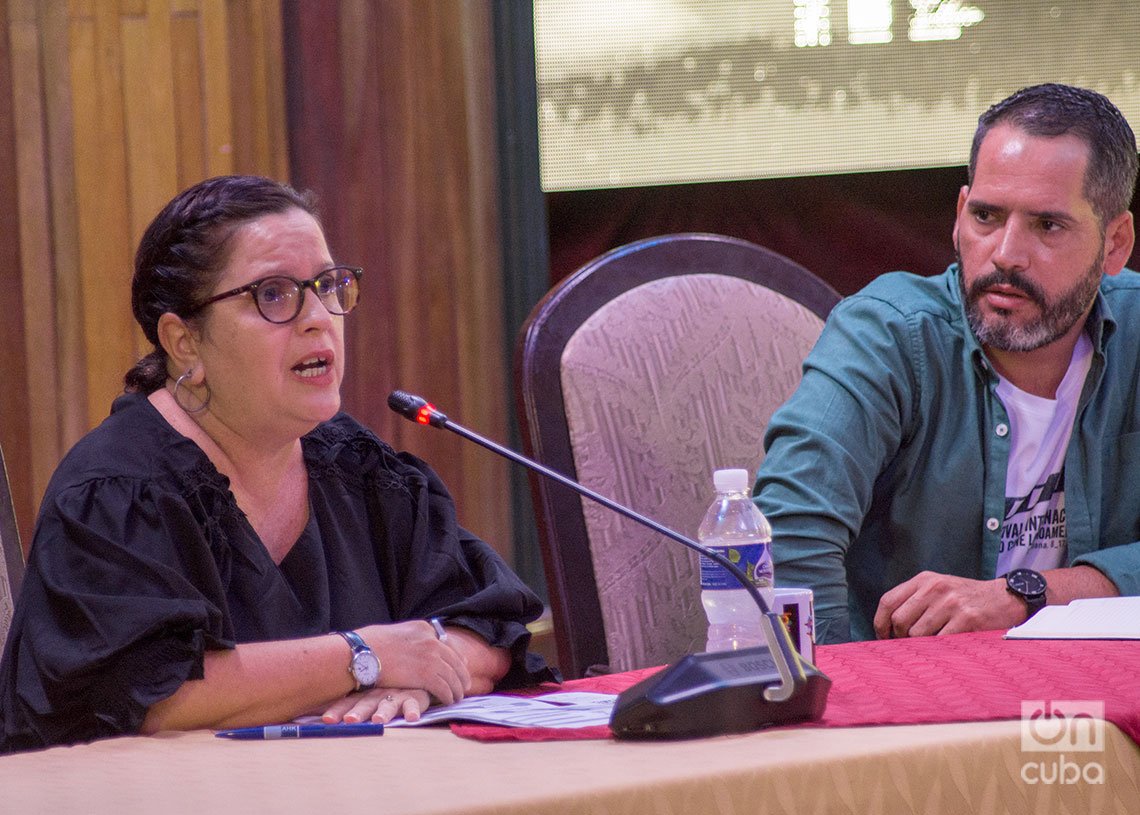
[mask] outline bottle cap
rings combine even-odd
[[[717,492],[749,492],[749,472],[745,469],[722,469],[715,471],[713,476],[714,486]]]

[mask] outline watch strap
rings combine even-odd
[[[356,651],[369,649],[361,637],[354,631],[338,631],[336,633],[346,640],[355,655]]]
[[[369,690],[375,686],[375,682],[364,684],[357,672],[357,659],[359,654],[368,654],[376,663],[378,671],[379,661],[372,650],[355,631],[338,631],[334,633],[342,637],[348,644],[351,650],[351,654],[348,671],[355,684],[354,691]]]
[[[1046,595],[1044,593],[1037,595],[1021,595],[1026,603],[1028,610],[1028,616],[1032,617],[1046,605]]]

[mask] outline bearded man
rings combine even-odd
[[[1109,99],[1085,89],[1049,84],[1026,88],[990,108],[980,118],[952,232],[959,261],[937,277],[888,273],[836,306],[805,365],[802,384],[769,423],[754,498],[772,524],[777,585],[812,587],[815,593],[817,634],[820,643],[1013,627],[1047,604],[1064,604],[1076,598],[1140,594],[1140,294],[1140,275],[1124,268],[1136,240],[1130,205],[1137,178],[1137,146],[1130,126]]]

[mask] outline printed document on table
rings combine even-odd
[[[429,708],[417,722],[407,722],[400,716],[387,723],[386,727],[412,727],[446,721],[466,721],[520,727],[576,728],[608,724],[617,696],[613,694],[586,692],[556,692],[532,697],[501,695],[489,695],[470,697],[452,705]]]
[[[1108,598],[1091,598],[1075,600],[1064,606],[1054,605],[1044,607],[1024,623],[1008,631],[1004,637],[1013,639],[1140,639],[1140,597],[1112,597]]]

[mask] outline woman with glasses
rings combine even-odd
[[[334,262],[310,198],[266,178],[231,176],[208,180],[179,194],[154,220],[139,243],[132,286],[132,311],[154,350],[130,370],[110,416],[67,454],[46,491],[13,624],[0,668],[0,752],[157,730],[256,726],[318,713],[327,722],[386,721],[399,714],[414,720],[428,705],[550,676],[539,659],[526,653],[526,622],[538,616],[542,605],[487,545],[457,525],[453,503],[439,478],[419,459],[396,452],[339,409],[344,366],[344,320],[358,302],[362,270]]]

